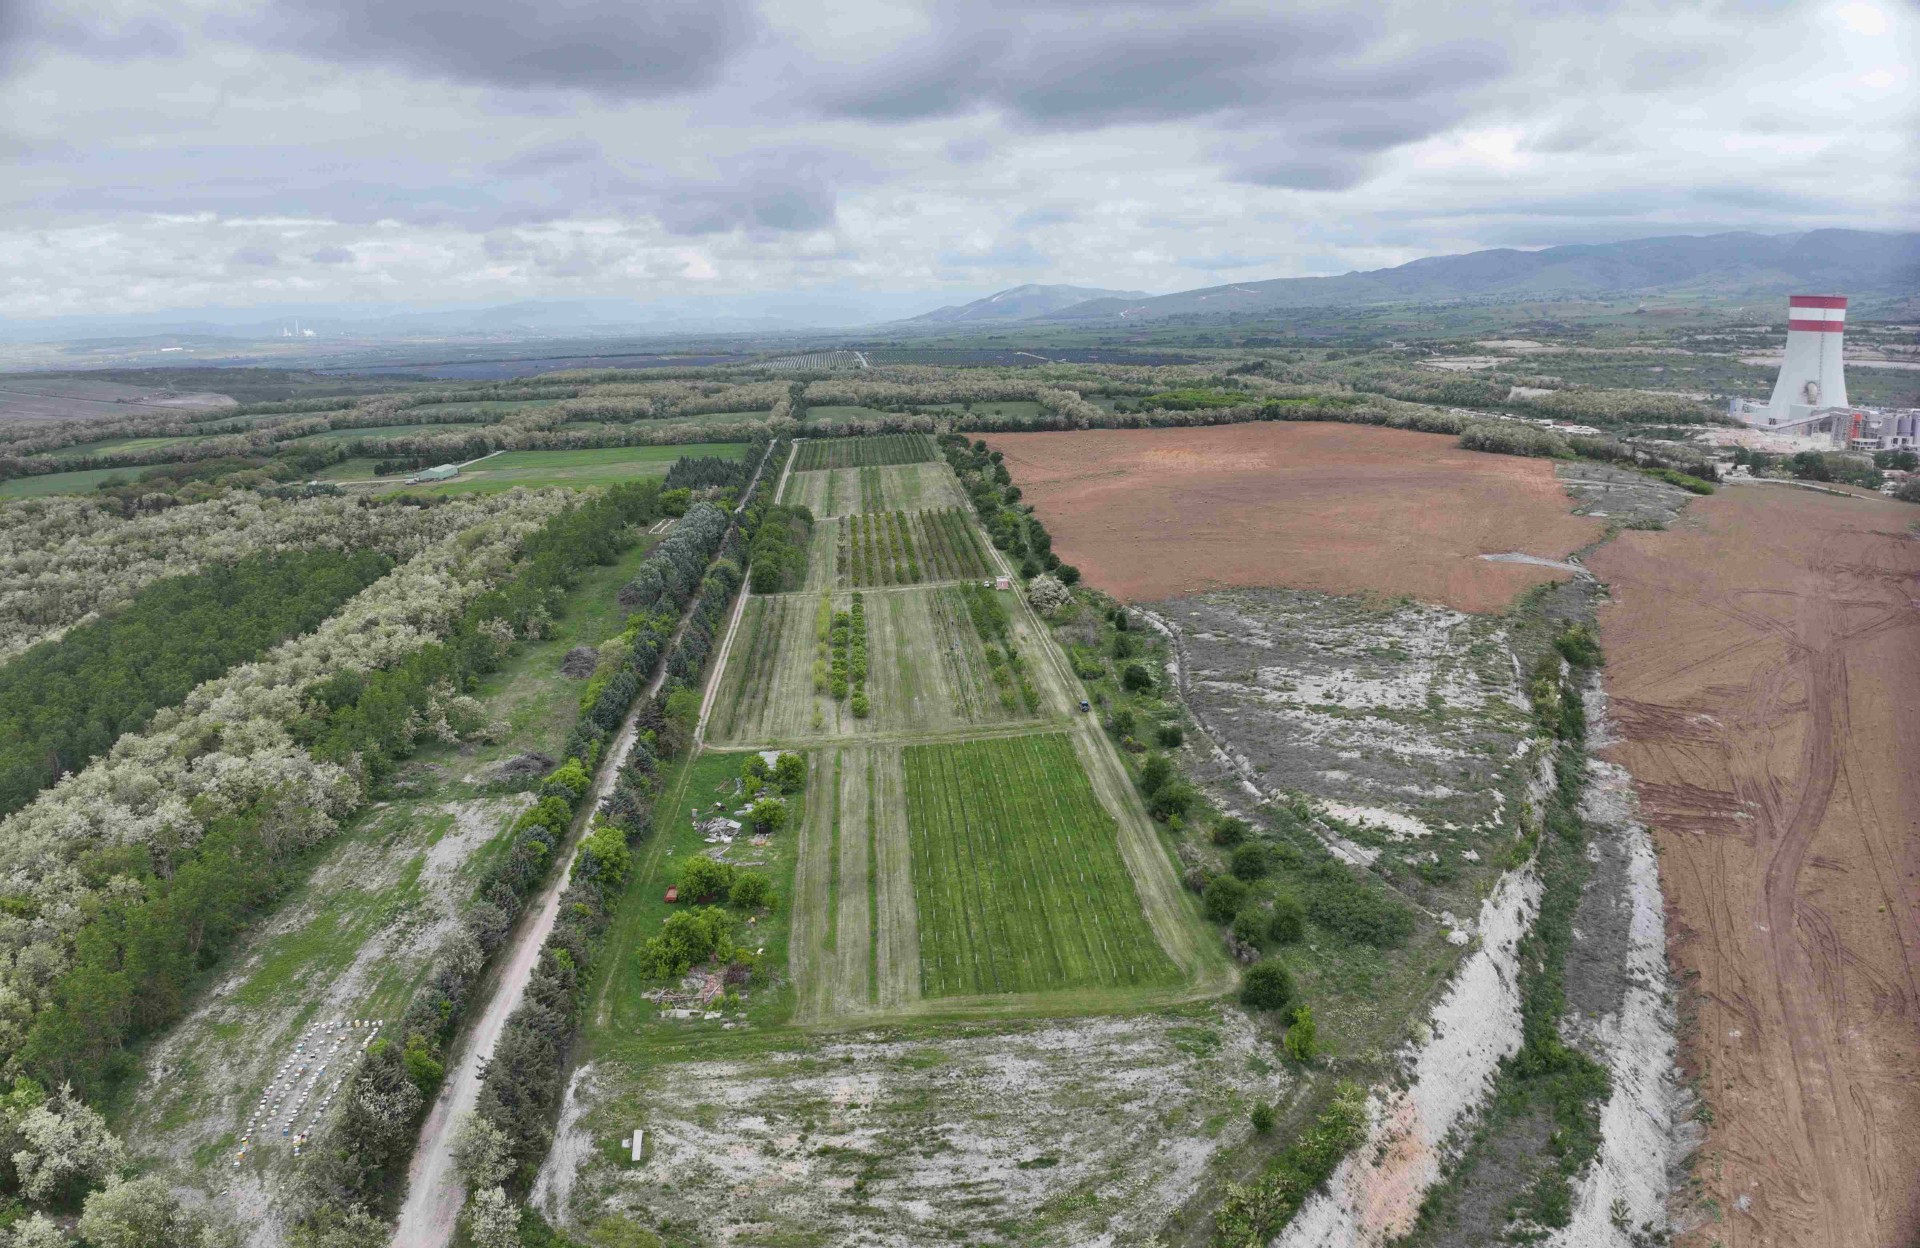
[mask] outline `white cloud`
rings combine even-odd
[[[0,153],[0,317],[27,317],[296,300],[446,302],[721,292],[924,289],[932,297],[1033,280],[1167,291],[1217,280],[1340,272],[1452,251],[1718,228],[1916,227],[1920,179],[1920,17],[1908,4],[1629,0],[1448,6],[1391,0],[1285,10],[1213,0],[1104,5],[818,2],[658,10],[644,21],[554,27],[521,59],[512,22],[447,43],[397,20],[437,9],[363,1],[1,0]],[[607,46],[584,60],[576,45],[594,30]],[[289,12],[312,39],[288,40]],[[376,8],[395,20],[353,25]]]

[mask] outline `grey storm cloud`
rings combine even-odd
[[[813,91],[816,106],[831,115],[898,124],[992,108],[1028,130],[1060,131],[1202,119],[1237,137],[1221,147],[1231,178],[1249,183],[1312,190],[1346,189],[1365,179],[1377,154],[1441,131],[1469,111],[1471,97],[1511,72],[1510,54],[1491,39],[1443,37],[1409,46],[1392,36],[1391,24],[1365,6],[1314,12],[1216,12],[1205,6],[1021,7],[1018,21],[997,5],[963,4],[939,9],[932,34],[874,62],[839,70]]]
[[[749,0],[576,0],[530,4],[522,0],[470,0],[454,6],[442,0],[270,0],[264,11],[236,26],[234,32],[281,49],[348,63],[384,62],[429,75],[508,89],[581,90],[608,97],[648,98],[677,94],[707,85],[755,36],[757,17]]]
[[[1246,125],[1290,107],[1321,108],[1354,100],[1379,100],[1482,85],[1507,71],[1507,54],[1489,41],[1441,39],[1412,51],[1395,52],[1378,16],[1364,6],[1315,12],[1213,12],[1205,6],[1019,6],[967,3],[937,9],[931,34],[872,62],[834,68],[810,94],[818,107],[831,114],[881,121],[906,121],[996,107],[1030,128],[1070,129],[1207,117]]]

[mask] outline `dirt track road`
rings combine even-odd
[[[484,1070],[506,1023],[522,999],[541,950],[556,921],[561,897],[570,879],[572,860],[602,801],[610,795],[635,738],[639,712],[657,694],[667,675],[665,657],[671,654],[686,626],[697,597],[685,610],[653,676],[628,713],[596,772],[592,792],[581,808],[558,855],[560,865],[524,916],[492,976],[483,984],[484,1006],[462,1041],[457,1059],[425,1121],[409,1171],[407,1193],[392,1242],[394,1248],[442,1248],[451,1241],[466,1194],[454,1174],[452,1146],[457,1127],[476,1105]],[[748,498],[771,453],[771,446],[741,497]]]
[[[1920,752],[1920,541],[1907,533],[1920,512],[1903,505],[1746,485],[1700,501],[1671,533],[1627,532],[1590,561],[1614,597],[1600,612],[1614,712],[1625,738],[1614,754],[1632,772],[1658,846],[1669,909],[1670,957],[1698,1013],[1687,1056],[1713,1118],[1700,1164],[1699,1244],[1904,1248],[1920,1233]]]

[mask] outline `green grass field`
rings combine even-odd
[[[1114,820],[1101,806],[1064,733],[906,747],[903,754],[923,997],[1031,992],[1082,987],[1156,986],[1177,981],[1178,972],[1156,941],[1119,851]]]
[[[459,477],[443,484],[406,487],[411,493],[454,494],[503,490],[521,486],[530,487],[560,486],[585,488],[667,473],[673,462],[683,456],[744,456],[749,449],[746,444],[720,443],[701,443],[676,445],[542,451],[509,451],[462,469]]]
[[[939,454],[931,438],[925,434],[914,433],[841,438],[809,439],[801,442],[794,465],[795,471],[804,471],[938,461]],[[838,409],[815,409],[816,413]]]
[[[105,479],[116,476],[131,481],[141,472],[164,465],[139,465],[131,467],[91,469],[16,478],[0,481],[0,501],[91,492]]]

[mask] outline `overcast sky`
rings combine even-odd
[[[384,301],[416,307],[529,298],[674,297],[782,292],[967,296],[1030,280],[1161,291],[1234,281],[1383,267],[1430,254],[1726,229],[1913,228],[1920,222],[1920,8],[1912,1],[1689,3],[1679,0],[1361,0],[1336,6],[1051,0],[787,3],[702,0],[0,0],[0,318],[138,312],[186,307]]]

